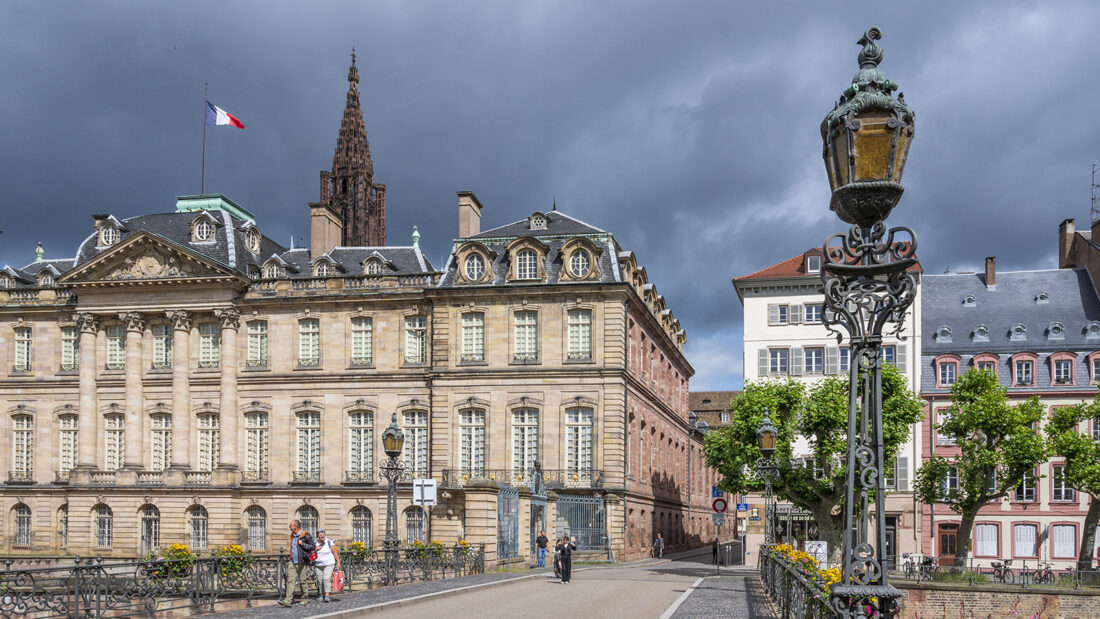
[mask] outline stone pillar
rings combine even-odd
[[[219,468],[225,471],[225,478],[220,480],[224,484],[233,484],[237,482],[236,475],[238,468],[238,426],[239,414],[237,381],[238,371],[238,354],[237,339],[240,313],[235,307],[218,310],[217,315],[221,322],[220,366],[221,371],[220,380],[220,461]]]
[[[191,407],[189,378],[190,356],[189,348],[192,319],[187,311],[179,310],[170,310],[165,313],[173,324],[172,396],[173,402],[173,433],[171,470],[165,472],[165,483],[182,483],[183,479],[181,470],[190,468]]]
[[[556,492],[549,490],[547,494],[546,521],[546,529],[551,540],[555,539],[560,535],[557,529],[557,502],[558,496]]]
[[[475,480],[465,488],[465,527],[466,541],[472,546],[476,547],[481,544],[485,543],[485,568],[488,572],[495,568],[497,560],[497,508],[499,490],[495,483],[487,480]]]
[[[142,374],[143,370],[142,339],[145,323],[142,315],[136,312],[119,312],[119,319],[126,324],[125,357],[125,439],[124,469],[136,470],[142,468],[142,440],[144,436],[143,425],[143,395]]]
[[[96,377],[98,369],[97,358],[97,332],[98,326],[96,317],[89,313],[77,313],[72,317],[80,329],[79,356],[78,461],[77,469],[73,474],[78,478],[69,480],[74,484],[90,482],[90,471],[96,469],[97,439],[97,382]]]
[[[531,530],[531,514],[532,506],[531,497],[532,493],[531,489],[521,485],[518,489],[519,497],[519,502],[517,548],[517,556],[526,558],[533,565],[537,559],[532,552],[533,540]],[[537,531],[533,534],[537,537]]]

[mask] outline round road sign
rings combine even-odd
[[[713,510],[717,513],[724,513],[727,508],[727,503],[725,499],[721,498],[715,498],[712,504]]]

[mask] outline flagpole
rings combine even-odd
[[[202,169],[201,176],[200,195],[205,195],[205,147],[206,125],[207,95],[207,83],[204,83],[204,94],[203,117],[203,132],[202,155]]]

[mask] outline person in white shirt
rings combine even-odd
[[[322,602],[332,602],[330,595],[332,587],[334,569],[340,569],[340,560],[334,540],[328,539],[324,530],[318,530],[317,535],[316,546],[317,559],[313,562],[313,566],[318,587],[319,595]]]

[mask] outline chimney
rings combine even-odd
[[[471,191],[457,191],[458,199],[459,221],[458,238],[466,238],[480,233],[480,226],[482,206],[475,194]]]
[[[1063,221],[1059,226],[1059,268],[1071,268],[1076,266],[1075,260],[1071,258],[1071,254],[1075,232],[1075,220],[1071,218]]]
[[[996,289],[996,267],[995,256],[986,257],[985,266],[985,282],[988,290]]]
[[[343,224],[341,215],[326,203],[310,203],[310,258],[314,259],[327,253],[341,243]]]

